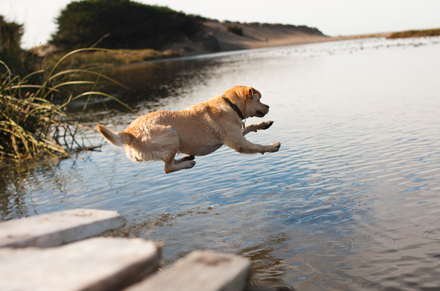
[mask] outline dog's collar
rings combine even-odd
[[[232,108],[238,115],[242,120],[243,128],[245,127],[245,119],[241,111],[236,104],[235,104],[224,95],[222,97]]]

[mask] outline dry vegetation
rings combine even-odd
[[[131,50],[126,49],[122,50],[107,50],[98,50],[84,51],[76,54],[63,62],[60,66],[61,69],[78,68],[85,68],[108,66],[121,65],[136,62],[140,62],[149,60],[174,57],[179,56],[174,52],[170,50],[162,52],[153,49]],[[65,52],[55,52],[43,58],[42,64],[42,68],[52,68],[65,54]]]
[[[112,96],[98,91],[96,87],[100,79],[106,79],[122,86],[120,83],[97,72],[83,69],[59,70],[60,65],[70,56],[93,49],[80,49],[63,56],[49,71],[39,70],[23,77],[13,74],[5,62],[0,61],[0,159],[12,159],[19,160],[36,158],[44,154],[49,154],[55,156],[65,156],[74,150],[85,148],[82,132],[87,128],[81,121],[82,113],[73,119],[66,111],[68,105],[73,101],[80,98],[86,99],[83,111],[85,110],[91,96],[106,97],[114,100],[122,104],[131,110],[128,106]],[[62,94],[60,99],[53,96],[66,86],[71,87],[88,87],[88,91],[76,94]],[[94,81],[79,79],[86,74],[96,77]],[[40,76],[42,83],[32,83],[28,81],[36,76]]]
[[[391,34],[388,38],[392,39],[399,38],[408,38],[417,37],[440,36],[440,29],[430,29],[426,30],[412,30],[400,32],[396,32]]]

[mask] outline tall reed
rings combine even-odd
[[[0,83],[0,159],[12,159],[19,160],[36,158],[44,154],[56,156],[67,156],[75,149],[84,147],[83,133],[83,129],[90,129],[77,118],[70,117],[66,109],[71,102],[80,98],[87,98],[84,108],[92,95],[107,97],[121,104],[134,112],[131,108],[113,96],[96,90],[97,83],[101,79],[106,79],[125,88],[122,84],[100,73],[94,71],[81,69],[72,69],[56,72],[59,65],[67,58],[76,53],[91,50],[98,50],[111,51],[103,49],[79,49],[67,54],[58,61],[48,73],[43,70],[36,71],[23,77],[13,75],[6,63],[0,60]],[[58,102],[54,102],[54,94],[66,86],[83,86],[85,85],[91,86],[92,90],[75,95],[71,94]],[[65,79],[66,74],[77,76],[87,74],[97,77],[95,81]],[[42,84],[31,84],[29,80],[41,75]]]

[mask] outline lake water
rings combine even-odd
[[[276,121],[269,130],[249,134],[247,138],[255,143],[268,144],[278,141],[282,143],[280,152],[261,155],[241,155],[225,147],[210,155],[196,158],[197,165],[192,169],[164,175],[162,162],[132,163],[122,149],[111,146],[94,132],[88,136],[94,145],[103,143],[102,151],[81,153],[64,160],[51,159],[40,162],[2,165],[0,184],[0,216],[4,220],[78,207],[117,210],[128,219],[128,229],[108,234],[114,236],[145,237],[164,242],[163,254],[167,266],[194,249],[208,249],[245,256],[253,261],[253,284],[270,287],[281,286],[298,290],[439,290],[440,284],[440,37],[399,40],[372,39],[292,46],[209,55],[191,59],[154,63],[157,67],[142,65],[125,66],[108,72],[130,87],[129,92],[115,88],[113,93],[143,114],[156,110],[178,110],[213,97],[236,84],[253,86],[263,93],[262,101],[271,107],[265,118],[247,120],[248,124],[268,120]],[[108,103],[112,110],[111,119],[97,109],[90,113],[91,118],[108,125],[112,129],[122,130],[136,116]]]

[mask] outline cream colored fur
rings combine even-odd
[[[104,126],[98,124],[98,129],[105,139],[117,146],[124,146],[127,156],[135,162],[139,162],[151,160],[161,160],[165,162],[165,173],[191,168],[195,165],[194,156],[202,156],[214,152],[224,144],[241,153],[248,154],[275,152],[279,150],[281,144],[279,142],[268,145],[253,144],[244,138],[247,133],[269,128],[274,121],[270,121],[248,125],[243,130],[241,118],[220,95],[207,101],[192,106],[180,111],[160,111],[147,114],[135,120],[123,132],[113,132]],[[252,87],[236,86],[226,91],[222,94],[237,105],[245,118],[254,117],[262,117],[268,113],[270,107],[260,102],[261,93]],[[175,156],[180,153],[186,154],[186,156],[176,161]]]

